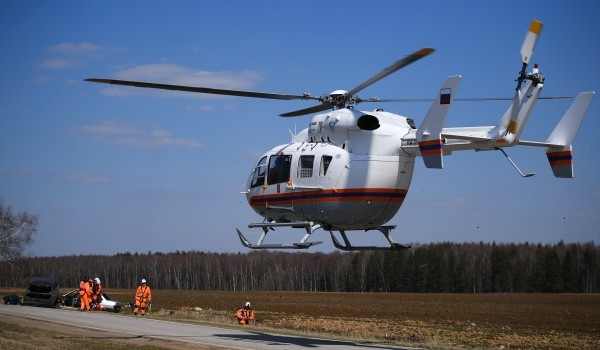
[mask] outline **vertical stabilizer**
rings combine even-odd
[[[562,178],[574,178],[573,168],[572,143],[581,125],[583,119],[590,105],[594,92],[582,92],[576,98],[550,135],[545,143],[563,145],[555,147],[548,147],[546,151],[547,157],[555,177]]]
[[[448,77],[433,102],[426,116],[417,131],[417,139],[421,155],[427,168],[443,168],[442,149],[442,144],[441,133],[445,123],[446,118],[460,81],[461,75]]]

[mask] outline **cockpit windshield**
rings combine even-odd
[[[265,183],[266,167],[266,161],[267,157],[266,156],[262,158],[261,159],[256,166],[252,174],[251,188],[261,186]]]

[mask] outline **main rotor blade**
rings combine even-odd
[[[119,85],[148,88],[168,90],[201,93],[221,95],[235,96],[282,100],[319,100],[319,98],[310,96],[308,94],[300,95],[292,95],[261,92],[234,90],[220,89],[201,87],[197,87],[157,83],[133,81],[109,79],[89,78],[84,80],[86,81],[100,83]]]
[[[353,96],[360,91],[378,81],[383,78],[408,65],[432,53],[435,50],[432,48],[423,48],[400,60],[396,62],[371,78],[351,90],[346,94],[349,96]]]
[[[536,20],[532,20],[530,26],[523,43],[521,50],[522,61],[526,65],[528,64],[532,55],[538,40],[540,34],[543,27],[543,25],[540,21]]]
[[[482,98],[455,98],[454,101],[497,101],[514,100],[514,97],[486,97]],[[567,99],[574,98],[571,96],[548,96],[546,97],[540,97],[537,99],[542,100],[548,100],[563,99]]]
[[[315,113],[323,111],[332,108],[332,106],[328,104],[320,104],[322,105],[318,105],[300,110],[295,111],[282,114],[279,116],[286,117],[292,117]]]
[[[429,98],[411,98],[389,99],[384,99],[375,98],[361,101],[364,103],[367,102],[404,102],[431,102],[435,99]],[[474,98],[454,98],[453,101],[472,102],[497,101],[510,101],[514,100],[514,97],[478,97]],[[548,96],[546,97],[540,97],[537,99],[544,100],[567,99],[573,98],[573,96]]]
[[[304,109],[282,114],[279,116],[286,117],[293,117],[320,112],[331,108],[331,105],[325,103],[320,105],[315,106]],[[431,102],[435,99],[429,98],[413,98],[391,99],[383,99],[373,98],[369,100],[364,100],[361,102],[407,102],[411,103],[416,102]],[[513,100],[515,97],[482,97],[480,98],[454,98],[453,101],[461,101],[466,102],[470,101],[474,102],[479,101],[479,102],[488,101],[502,101]],[[551,96],[547,97],[539,97],[539,99],[563,99],[572,98],[572,96]]]

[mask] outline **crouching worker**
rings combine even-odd
[[[241,308],[237,311],[236,316],[240,325],[250,325],[251,323],[254,319],[254,315],[250,302],[246,302],[243,308]]]
[[[141,279],[141,283],[137,288],[135,298],[135,305],[133,311],[135,316],[138,314],[138,310],[140,310],[142,316],[145,316],[145,310],[147,306],[151,305],[151,300],[152,300],[150,287],[147,285],[147,281],[145,279]]]

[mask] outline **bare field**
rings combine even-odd
[[[235,326],[234,313],[246,301],[252,301],[257,320],[254,327],[314,336],[320,335],[348,340],[367,341],[442,349],[468,348],[529,349],[600,349],[600,295],[568,294],[411,294],[389,293],[323,293],[301,292],[236,292],[153,290],[153,310],[149,317],[193,322]],[[133,290],[105,290],[112,298],[125,302],[133,300]],[[0,290],[5,295],[16,290]]]

